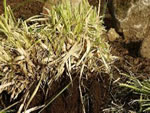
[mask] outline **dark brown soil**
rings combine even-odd
[[[124,72],[128,73],[130,72],[134,73],[137,77],[144,78],[148,78],[150,74],[150,59],[146,59],[141,57],[139,53],[139,49],[140,49],[141,42],[132,42],[128,43],[123,40],[124,39],[120,39],[116,41],[111,43],[112,50],[112,54],[119,57],[120,60],[115,63],[115,64],[118,68]]]
[[[7,5],[10,5],[14,13],[15,17],[19,18],[26,19],[30,17],[41,13],[42,11],[43,6],[44,4],[35,0],[30,0],[31,1],[33,2],[26,2],[26,1],[30,1],[28,0],[7,0]],[[0,0],[0,15],[3,11],[3,0]],[[25,1],[26,3],[24,3]]]
[[[110,42],[112,50],[112,54],[119,57],[119,59],[115,62],[115,66],[122,72],[130,74],[133,73],[138,77],[142,79],[147,78],[149,77],[150,73],[150,60],[142,58],[139,54],[140,42],[129,43],[125,42],[123,38],[112,42]],[[93,73],[89,79],[88,80],[84,80],[84,88],[82,85],[82,94],[84,98],[86,113],[104,113],[101,111],[105,108],[109,107],[110,104],[113,99],[114,102],[112,95],[116,95],[118,93],[118,89],[112,88],[110,87],[110,83],[109,76],[105,74],[97,75]],[[53,101],[42,113],[83,113],[83,106],[81,103],[81,101],[79,89],[79,80],[75,79],[72,85]],[[15,16],[15,17],[25,19],[37,14],[41,14],[43,5],[41,2],[34,2],[28,3],[20,7],[16,8],[17,5],[26,0],[7,0],[7,2],[12,8],[14,12]],[[39,105],[46,104],[55,96],[68,84],[70,80],[69,79],[64,77],[62,80],[58,81],[52,85],[50,89],[47,88],[48,92],[48,93],[44,92],[41,88],[38,93],[31,103],[30,107],[38,106]],[[126,95],[122,96],[124,97],[118,97],[118,101],[116,101],[121,103],[119,104],[127,104],[130,100],[130,96]],[[2,103],[2,101],[7,102],[9,102],[9,95],[5,95],[4,98],[1,98],[0,107],[5,107],[12,103]],[[114,79],[116,79],[121,76],[119,75],[117,70],[115,68],[112,70],[114,73]],[[0,2],[0,14],[1,12],[2,14],[3,10],[2,0]],[[112,22],[107,20],[106,26],[109,28],[110,27]],[[124,102],[126,98],[128,101]],[[109,23],[108,27],[107,23]],[[77,76],[79,75],[74,75]]]
[[[107,86],[109,85],[108,80],[108,76],[103,77],[101,76],[94,76],[96,77],[92,77],[87,80],[84,81],[84,87],[82,87],[82,93],[84,100],[84,102],[86,113],[98,113],[102,112],[102,111],[108,103],[108,99],[106,98],[110,98],[108,93],[108,89]],[[77,79],[75,79],[72,85],[59,96],[58,95],[57,99],[52,102],[42,113],[83,113],[83,106],[81,103],[79,88],[79,80]],[[50,89],[49,92],[45,98],[45,102],[41,97],[41,92],[39,92],[39,97],[38,102],[36,96],[34,100],[33,100],[31,105],[34,106],[38,105],[44,102],[47,103],[55,96],[70,82],[69,78],[66,78],[65,76],[65,78],[54,84],[53,85]],[[76,76],[78,76],[77,74]],[[40,102],[39,100],[40,98]]]
[[[119,73],[123,73],[137,77],[140,80],[150,79],[150,59],[146,59],[141,57],[139,53],[139,50],[141,42],[133,42],[127,43],[125,40],[124,42],[123,38],[112,42],[110,42],[110,44],[112,48],[112,54],[119,57],[119,58],[114,64],[114,69],[112,69],[113,73],[114,80],[120,79],[117,83],[112,85],[110,93],[112,98],[111,98],[113,102],[119,106],[123,105],[123,111],[120,112],[123,113],[129,113],[129,110],[135,111],[140,109],[138,103],[133,103],[131,104],[132,101],[135,100],[139,99],[139,95],[135,93],[128,89],[120,87],[118,87],[118,82],[125,82],[129,79],[125,77],[120,75]],[[114,106],[112,105],[112,103],[110,107]]]

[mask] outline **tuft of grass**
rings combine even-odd
[[[139,100],[134,100],[134,102],[138,102],[140,106],[139,112],[145,112],[145,113],[150,111],[150,80],[141,80],[143,81],[138,80],[138,78],[131,76],[127,75],[128,78],[129,76],[129,81],[128,81],[125,83],[120,83],[121,88],[122,87],[125,87],[130,89],[135,93],[140,95],[139,98]]]
[[[69,76],[72,82],[72,75],[76,73],[80,73],[79,77],[81,82],[82,76],[87,76],[92,73],[102,73],[100,72],[110,73],[111,65],[110,65],[113,61],[113,57],[110,52],[110,48],[109,45],[101,35],[102,35],[105,30],[103,23],[102,17],[98,15],[97,9],[90,6],[87,0],[83,0],[79,5],[74,8],[70,2],[66,0],[64,2],[52,7],[53,10],[46,9],[48,14],[44,16],[40,15],[32,17],[24,21],[15,19],[9,5],[6,9],[5,14],[0,16],[0,73],[0,93],[5,90],[11,95],[11,99],[16,99],[22,91],[25,95],[29,94],[31,86],[38,81],[38,83],[31,95],[28,95],[29,99],[25,96],[23,96],[23,103],[27,103],[27,105],[23,104],[21,105],[20,110],[24,107],[26,112],[32,100],[35,96],[39,89],[41,84],[48,84],[49,88],[53,82],[59,80],[64,73]]]

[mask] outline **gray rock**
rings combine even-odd
[[[141,46],[140,51],[141,56],[146,58],[150,58],[150,0],[110,0],[108,6],[110,12],[112,16],[114,22],[114,26],[118,32],[119,32],[123,33],[124,37],[124,38],[127,42],[136,41],[143,41]]]
[[[114,22],[116,22],[115,26],[119,32],[123,32],[123,34],[126,40],[134,41],[141,40],[142,40],[150,35],[150,0],[110,0],[109,5],[109,9],[114,19]]]

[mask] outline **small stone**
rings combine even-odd
[[[116,32],[114,28],[111,28],[108,32],[107,34],[108,36],[109,41],[113,42],[114,41],[120,37],[118,33]]]
[[[142,43],[140,50],[140,53],[142,57],[150,59],[150,36],[146,38],[145,38]]]

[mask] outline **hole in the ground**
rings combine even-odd
[[[142,41],[139,41],[135,42],[131,42],[127,44],[124,45],[124,46],[128,51],[130,56],[135,57],[140,57],[139,51],[141,46]]]
[[[104,18],[104,25],[106,29],[107,30],[113,27],[112,22],[112,18]]]

